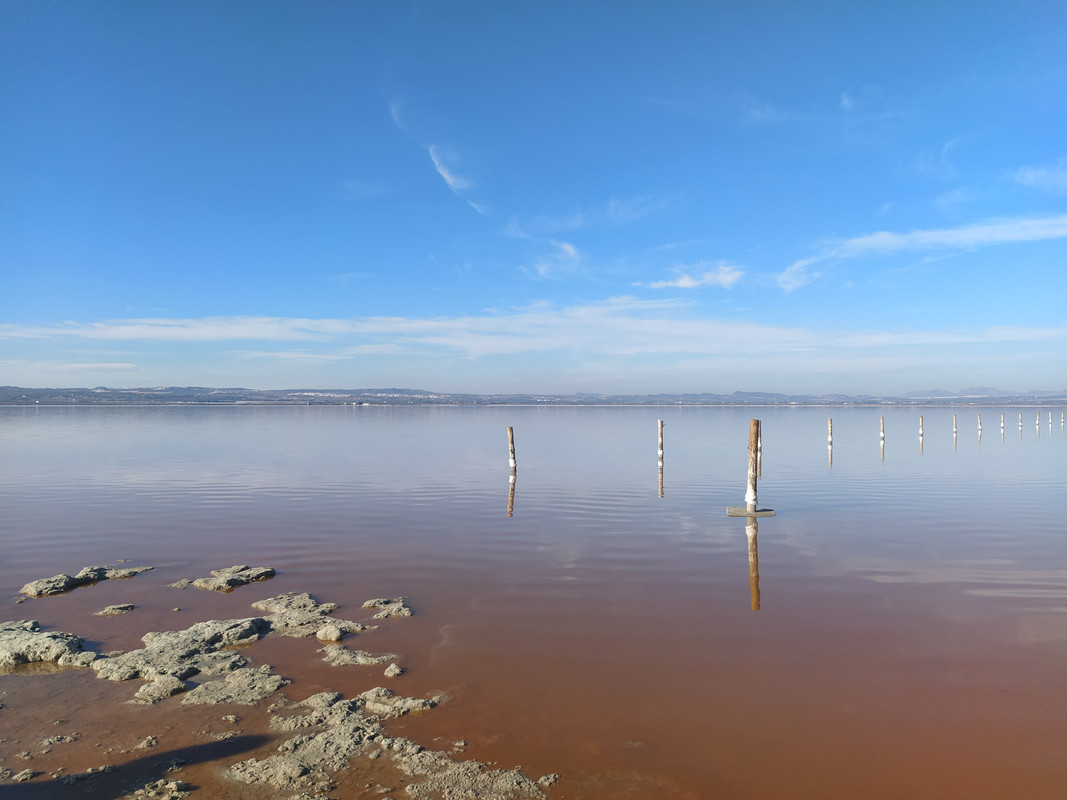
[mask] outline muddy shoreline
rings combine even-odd
[[[407,671],[402,654],[378,653],[353,646],[353,641],[414,613],[404,597],[371,598],[362,604],[360,620],[337,617],[338,606],[301,591],[261,597],[276,572],[273,568],[238,565],[212,570],[209,576],[172,582],[152,595],[166,604],[192,588],[234,596],[233,608],[258,612],[249,616],[198,621],[177,630],[141,632],[141,647],[104,652],[75,632],[50,629],[32,617],[0,623],[0,674],[19,675],[40,683],[33,691],[48,695],[47,683],[74,676],[83,696],[92,690],[122,718],[129,706],[152,709],[157,730],[123,746],[112,731],[95,730],[71,718],[25,725],[22,692],[5,691],[0,698],[0,721],[17,735],[0,737],[0,796],[39,798],[65,795],[76,785],[99,796],[122,798],[160,798],[271,796],[294,799],[367,797],[541,799],[560,776],[553,774],[532,778],[518,768],[505,769],[462,757],[464,741],[425,744],[388,733],[389,720],[427,713],[451,700],[445,692],[426,697],[406,697],[391,686]],[[280,637],[308,640],[306,657],[342,670],[375,670],[380,684],[349,697],[334,691],[320,691],[305,697],[286,690],[293,680],[258,657],[256,644]],[[77,572],[29,581],[22,588],[19,604],[77,591],[90,598],[92,586],[103,580],[128,580],[152,571],[152,567],[86,567]],[[93,613],[138,630],[136,604],[111,604]],[[89,674],[124,691],[116,692],[87,683]],[[202,742],[167,751],[166,741]],[[83,766],[88,754],[97,755],[91,766]],[[171,611],[180,620],[180,602]],[[140,714],[141,725],[153,721]]]

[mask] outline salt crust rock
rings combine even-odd
[[[222,592],[230,592],[235,588],[253,582],[266,580],[274,577],[276,573],[273,568],[265,567],[250,567],[246,565],[236,565],[230,567],[211,571],[211,577],[199,578],[192,581],[192,585],[201,589]]]
[[[107,606],[102,610],[94,614],[98,616],[118,616],[130,612],[136,608],[133,604],[126,603]]]
[[[193,787],[178,780],[171,780],[161,779],[154,782],[147,784],[124,796],[125,800],[174,800],[183,800],[193,791]]]
[[[0,669],[8,669],[21,664],[40,662],[55,662],[64,667],[87,667],[96,657],[95,653],[82,650],[83,640],[74,634],[57,631],[42,632],[37,620],[20,620],[0,623]]]
[[[221,675],[245,666],[247,660],[239,654],[223,649],[256,641],[268,632],[270,626],[264,619],[256,617],[236,620],[214,620],[198,623],[182,631],[146,633],[142,638],[146,647],[113,657],[97,659],[92,665],[99,677],[117,682],[139,677],[151,683],[137,692],[134,702],[152,703],[186,689],[185,679],[197,674]]]
[[[22,587],[20,593],[35,597],[40,597],[62,593],[84,585],[111,579],[127,579],[146,571],[152,570],[152,567],[116,568],[98,566],[91,566],[82,568],[75,576],[62,574],[29,582]]]
[[[383,654],[377,655],[361,650],[351,650],[339,644],[329,644],[317,651],[324,653],[323,661],[335,666],[345,666],[349,665],[364,666],[376,665],[390,661],[398,657],[394,654]]]
[[[326,692],[310,697],[296,706],[310,709],[306,714],[274,717],[270,726],[276,730],[301,731],[298,735],[282,744],[277,754],[261,760],[253,759],[235,764],[227,771],[230,777],[249,784],[266,783],[291,793],[330,783],[330,773],[344,769],[352,757],[389,757],[404,774],[417,779],[405,789],[408,796],[414,798],[446,797],[452,800],[540,800],[546,797],[538,785],[519,770],[493,770],[478,762],[457,762],[445,754],[427,750],[409,739],[387,737],[379,719],[434,707],[434,700],[399,697],[379,686],[351,700],[343,700],[338,693]]]
[[[202,684],[191,690],[181,701],[181,705],[231,703],[245,705],[253,705],[291,682],[274,673],[269,665],[264,665],[258,668],[243,667],[230,673],[220,680]]]
[[[378,613],[374,615],[374,619],[380,619],[392,617],[410,617],[413,613],[410,608],[405,605],[406,601],[402,596],[398,598],[380,598],[369,600],[363,603],[363,608],[372,609],[376,608],[381,609]]]
[[[319,603],[307,592],[301,593],[287,593],[253,603],[252,608],[269,613],[265,618],[275,632],[292,637],[316,636],[326,628],[334,628],[339,635],[332,641],[337,641],[346,634],[363,632],[371,628],[355,621],[335,619],[328,616],[338,609],[338,605],[331,603]]]

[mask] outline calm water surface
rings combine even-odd
[[[549,791],[555,798],[1059,798],[1067,783],[1067,453],[1059,408],[983,408],[981,438],[975,408],[922,409],[925,436],[919,443],[919,409],[817,408],[439,408],[241,407],[0,408],[0,619],[27,619],[84,636],[102,651],[137,646],[144,631],[178,629],[201,619],[249,616],[251,602],[285,591],[307,591],[342,606],[339,616],[363,620],[362,600],[404,594],[417,616],[387,623],[353,647],[403,653],[407,673],[390,685],[408,695],[447,691],[451,702],[390,729],[429,745],[464,740],[469,757],[562,777]],[[108,762],[97,745],[158,735],[162,748],[207,747],[202,731],[226,711],[180,708],[175,699],[147,709],[123,703],[135,689],[78,671],[0,676],[0,768],[78,771]],[[375,669],[325,667],[308,641],[267,639],[248,654],[294,680],[287,693],[297,699],[328,688],[355,694],[385,681]],[[16,605],[19,587],[29,580],[121,560],[156,567],[144,575]],[[226,783],[217,773],[229,762],[274,751],[277,738],[200,752],[186,772],[214,798],[264,796]],[[745,520],[725,517],[726,506],[743,504],[749,418],[762,418],[764,444],[759,503],[778,512],[748,537]],[[165,585],[236,563],[274,566],[279,576],[224,596]],[[45,736],[74,727],[80,739],[27,762],[14,756]],[[138,609],[122,618],[98,618],[92,613],[115,602],[136,602]],[[515,427],[519,474],[511,487],[505,427]],[[661,483],[656,452],[656,419],[665,419],[665,462]],[[241,710],[248,734],[265,732],[261,709]],[[362,797],[364,783],[354,780],[338,788],[340,798]],[[127,774],[152,774],[148,762],[128,765]],[[827,417],[833,417],[833,457],[827,447]],[[880,447],[879,417],[885,415],[886,440]]]

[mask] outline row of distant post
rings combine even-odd
[[[833,419],[828,417],[827,435],[829,464],[832,468],[833,452]],[[885,447],[885,419],[883,415],[880,419],[880,432],[881,456],[884,461]],[[924,417],[919,415],[918,428],[920,451],[922,453],[924,437]],[[957,414],[954,413],[952,427],[954,448],[956,446],[958,433]],[[981,413],[977,413],[977,428],[978,438],[980,443],[983,430]],[[1002,412],[1000,416],[1000,427],[1002,439],[1004,437],[1006,415]],[[1040,436],[1041,414],[1039,410],[1036,414],[1035,425]],[[1023,415],[1021,411],[1018,416],[1020,437],[1023,430]],[[1053,422],[1053,413],[1049,410],[1048,415],[1049,432],[1051,433]],[[1065,426],[1065,412],[1061,411],[1061,431]]]

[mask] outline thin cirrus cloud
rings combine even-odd
[[[430,145],[427,149],[428,154],[436,170],[451,191],[458,195],[472,186],[471,181],[459,175],[449,162],[456,160],[454,154],[436,145]]]
[[[400,133],[417,144],[426,151],[435,170],[451,191],[458,196],[473,188],[473,181],[460,174],[456,165],[459,156],[448,148],[435,143],[426,144],[424,140],[412,133],[403,104],[398,100],[392,100],[388,105],[390,116],[395,126]],[[482,215],[487,213],[485,206],[468,199],[468,205]]]
[[[1056,194],[1067,194],[1067,157],[1063,157],[1050,164],[1023,167],[1014,171],[1013,176],[1016,182],[1029,187]]]
[[[940,250],[966,250],[995,245],[1046,240],[1067,237],[1067,214],[1047,217],[998,219],[987,220],[955,228],[916,230],[901,233],[882,231],[855,237],[827,242],[818,254],[796,261],[776,276],[778,286],[788,292],[803,287],[818,278],[820,273],[809,268],[813,265],[825,261],[909,251],[918,252]]]
[[[724,288],[730,288],[742,277],[743,273],[739,268],[725,262],[718,262],[714,269],[706,269],[710,262],[701,262],[692,267],[675,269],[680,275],[674,279],[653,282],[647,285],[652,289],[669,288],[676,288],[691,289],[709,286],[716,286]]]
[[[848,352],[921,352],[921,348],[1038,341],[1057,347],[1067,340],[1067,326],[1049,327],[996,326],[978,329],[897,332],[850,330],[817,331],[812,329],[692,317],[690,304],[674,300],[655,301],[623,296],[585,304],[562,307],[543,303],[505,311],[453,317],[368,317],[348,319],[310,319],[243,317],[191,319],[142,319],[26,327],[7,325],[0,327],[0,339],[15,340],[62,338],[135,342],[151,347],[154,343],[222,343],[240,341],[248,344],[238,355],[291,361],[335,361],[381,356],[445,355],[467,359],[539,353],[565,352],[594,361],[599,358],[682,357],[733,357],[744,354],[772,357],[792,353],[799,358],[825,358]],[[298,346],[271,350],[255,347],[254,342],[291,342]],[[128,363],[113,367],[131,370],[135,365]]]

